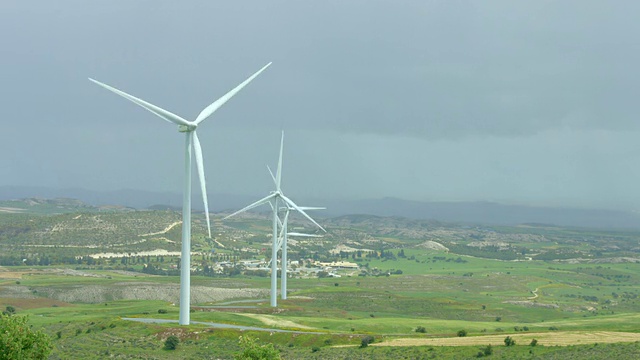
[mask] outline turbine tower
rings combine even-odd
[[[288,238],[289,236],[302,237],[309,237],[318,238],[323,236],[321,235],[309,234],[293,232],[288,232],[288,220],[290,212],[295,209],[288,206],[281,209],[285,212],[284,218],[281,222],[278,217],[278,221],[281,228],[281,231],[277,248],[282,249],[281,262],[281,299],[287,299],[287,278],[288,268],[287,261]],[[303,210],[324,210],[324,207],[299,207]]]
[[[270,304],[273,308],[277,306],[277,267],[278,237],[278,222],[279,224],[278,212],[279,208],[278,203],[281,202],[286,206],[294,209],[305,217],[322,230],[327,231],[321,226],[306,213],[303,208],[299,207],[290,199],[284,195],[281,189],[281,176],[284,134],[284,130],[282,133],[280,150],[277,171],[275,176],[272,175],[275,181],[276,189],[269,195],[225,217],[223,221],[238,214],[267,203],[271,204],[273,213],[272,232],[272,247],[271,270],[271,285]]]
[[[202,110],[194,121],[189,121],[177,115],[117,89],[93,79],[89,78],[89,80],[106,89],[129,100],[168,122],[178,125],[178,131],[186,134],[185,145],[185,168],[183,200],[183,211],[182,234],[180,290],[180,300],[179,325],[186,325],[190,324],[190,272],[191,230],[191,195],[192,147],[195,154],[195,160],[202,194],[209,238],[211,235],[210,223],[201,145],[195,130],[201,122],[210,116],[263,71],[270,66],[270,62],[237,86]]]

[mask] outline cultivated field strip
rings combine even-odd
[[[373,344],[370,346],[464,346],[487,345],[504,345],[504,339],[508,336],[515,340],[518,345],[528,345],[534,339],[538,340],[538,345],[551,346],[560,346],[579,345],[601,343],[609,343],[632,342],[640,341],[640,333],[603,331],[588,332],[576,331],[564,331],[560,332],[532,333],[519,333],[465,337],[433,338],[400,338]]]

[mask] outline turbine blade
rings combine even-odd
[[[106,89],[116,94],[121,96],[134,103],[140,106],[166,121],[173,123],[177,125],[184,125],[189,126],[194,125],[189,122],[181,117],[168,111],[156,106],[138,98],[128,94],[122,91],[105,84],[91,78],[89,80]]]
[[[310,210],[326,210],[326,207],[308,207],[300,206],[300,209],[307,211]]]
[[[192,142],[194,149],[196,166],[198,174],[201,190],[205,212],[207,226],[209,238],[211,238],[211,229],[209,211],[207,195],[205,177],[203,163],[203,158],[201,145],[198,137],[196,131],[192,131]]]
[[[285,200],[285,202],[296,210],[317,226],[326,233],[326,230],[308,215],[304,210],[299,207],[291,200],[285,196],[281,194],[280,196]]]
[[[277,182],[276,178],[268,165],[267,164],[267,168],[274,182],[277,188]]]
[[[287,211],[285,214],[284,221],[283,221],[285,224],[288,223],[288,219],[290,212],[291,211]]]
[[[281,219],[277,216],[276,217],[278,224],[278,226],[282,227],[283,225],[283,223]],[[275,208],[273,203],[271,202],[269,202],[270,208],[271,206],[272,211],[275,211]]]
[[[194,122],[196,125],[198,124],[207,118],[223,105],[237,93],[268,67],[272,64],[270,62],[243,82],[215,101],[204,109],[198,116]]]
[[[225,220],[240,213],[244,212],[251,209],[270,201],[273,197],[278,196],[274,193],[268,196],[261,199],[249,205],[244,208],[233,213],[223,218],[223,220]]]
[[[284,241],[284,228],[281,228],[281,230],[278,236],[278,242],[276,247],[279,248],[281,248]]]
[[[290,236],[301,237],[305,237],[318,238],[323,237],[322,235],[310,234],[301,233],[293,232],[288,232],[287,235]]]
[[[278,216],[277,218],[278,226],[281,226],[279,227],[283,228],[283,222]]]
[[[278,248],[282,248],[284,243],[285,230],[288,219],[290,213],[291,212],[287,210],[284,217],[284,220],[280,220],[278,216],[278,221],[280,225],[281,229],[279,237],[279,242],[277,246]]]
[[[281,174],[282,167],[283,147],[284,135],[284,131],[282,131],[281,142],[279,157],[278,165],[276,175],[276,185],[277,191],[280,191],[281,187],[281,180],[282,172]]]

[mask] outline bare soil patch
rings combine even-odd
[[[16,208],[10,207],[0,207],[0,212],[9,213],[21,213],[25,212],[25,209]]]
[[[59,307],[74,306],[68,303],[46,298],[32,298],[28,299],[22,298],[0,298],[0,304],[13,306],[18,309],[24,309],[22,310],[31,309],[49,307]]]
[[[155,334],[155,337],[159,340],[164,341],[170,336],[177,336],[180,340],[184,340],[189,338],[194,339],[198,339],[197,334],[187,328],[181,327],[172,327]]]
[[[4,286],[0,287],[0,298],[26,299],[33,299],[38,298],[28,287],[19,285],[10,285],[8,286]]]
[[[272,316],[255,314],[244,313],[242,314],[238,314],[248,317],[262,321],[266,325],[271,326],[269,327],[284,328],[311,329],[315,328],[303,325],[302,325],[289,320],[285,320],[277,318]]]
[[[117,300],[161,300],[171,302],[179,302],[179,284],[158,284],[139,282],[129,282],[109,285],[86,285],[61,288],[49,288],[45,287],[37,289],[39,295],[65,302],[74,303],[99,303]],[[214,287],[191,286],[191,304],[201,303],[216,302],[230,299],[245,298],[261,298],[268,294],[268,289],[234,289]]]
[[[555,309],[559,308],[559,306],[555,304],[549,304],[536,302],[529,300],[523,300],[519,301],[512,300],[508,301],[504,301],[503,303],[507,303],[510,304],[523,306],[531,308],[535,307],[548,308]]]
[[[0,279],[5,279],[18,280],[23,278],[21,277],[25,274],[28,274],[28,272],[14,272],[4,271],[0,271]]]
[[[440,338],[400,338],[382,342],[370,344],[370,346],[457,346],[494,345],[504,345],[504,339],[508,336],[515,340],[518,345],[528,345],[533,339],[537,340],[539,345],[552,346],[562,346],[603,343],[635,342],[640,340],[640,333],[596,331],[591,332],[575,331],[569,331],[563,332],[555,331],[557,332],[537,333],[522,333],[480,336]]]

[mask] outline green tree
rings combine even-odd
[[[457,332],[457,336],[459,337],[463,337],[467,336],[467,331],[463,329],[464,330],[460,330]]]
[[[236,360],[280,360],[281,358],[279,352],[274,348],[273,344],[259,345],[255,339],[249,336],[240,336],[239,340],[239,344],[241,348],[241,352],[233,357]]]
[[[0,360],[20,360],[24,359],[35,360],[46,359],[51,351],[52,347],[50,338],[45,334],[39,330],[34,332],[27,323],[27,317],[19,316],[11,316],[4,314],[0,314]]]
[[[175,350],[177,347],[180,341],[178,337],[174,335],[172,335],[166,338],[164,345],[164,348],[168,350]]]

